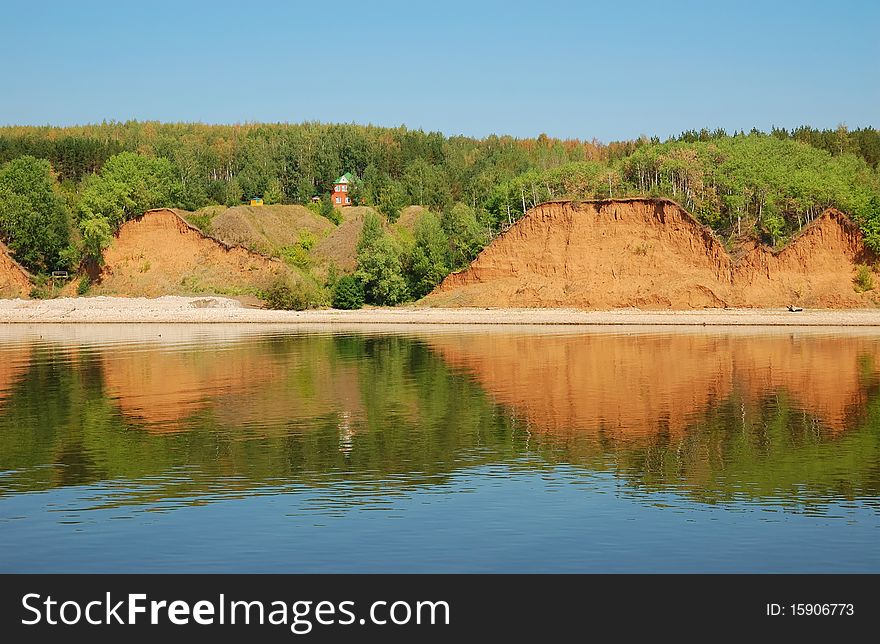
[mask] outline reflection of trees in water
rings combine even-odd
[[[35,347],[34,359],[11,390],[8,408],[0,414],[0,469],[14,472],[1,483],[11,489],[42,489],[54,486],[158,477],[143,490],[149,498],[250,489],[256,483],[321,485],[323,480],[359,479],[378,488],[434,481],[473,459],[468,452],[488,446],[479,463],[516,450],[498,445],[505,420],[468,378],[456,377],[423,344],[396,337],[276,336],[237,344],[236,349],[219,352],[208,348],[182,358],[169,351],[143,351],[109,356],[101,351],[81,354],[58,347]],[[158,416],[150,416],[150,400],[160,400],[166,391],[175,391],[177,418],[166,405]],[[197,389],[198,373],[210,374]],[[118,366],[130,357],[131,365]]]
[[[750,399],[737,392],[708,410],[678,442],[617,451],[616,468],[631,484],[650,489],[678,486],[701,501],[718,502],[733,498],[773,498],[806,503],[865,497],[880,498],[880,397],[874,384],[866,407],[852,416],[848,431],[832,434],[819,419],[805,411],[798,400],[784,389],[769,393],[762,399]]]
[[[715,502],[740,496],[800,501],[880,495],[880,384],[874,342],[809,338],[794,344],[786,337],[738,342],[721,339],[676,341],[656,336],[499,337],[493,336],[410,338],[392,335],[299,335],[277,334],[213,346],[96,348],[35,344],[26,350],[31,360],[6,382],[6,405],[0,408],[0,469],[9,472],[0,482],[10,492],[107,481],[100,503],[207,502],[210,498],[269,493],[298,486],[325,487],[343,503],[448,481],[451,474],[466,467],[498,463],[518,469],[561,463],[614,472],[639,489],[679,489],[702,501]],[[825,368],[836,354],[835,387],[799,370]],[[642,365],[642,353],[653,357],[662,382],[640,395],[652,380],[651,365]]]

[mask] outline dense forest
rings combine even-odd
[[[343,282],[343,290],[357,302],[362,292],[367,301],[391,304],[422,296],[450,271],[465,265],[497,232],[535,205],[548,199],[664,196],[677,200],[732,245],[740,239],[757,237],[779,246],[827,207],[836,206],[854,217],[865,233],[869,246],[880,251],[880,132],[874,128],[821,130],[805,127],[758,132],[690,131],[663,142],[656,138],[606,143],[541,137],[526,139],[495,135],[480,139],[400,128],[312,123],[223,125],[116,122],[74,127],[0,127],[0,236],[18,261],[37,274],[59,269],[76,271],[83,261],[98,260],[119,224],[149,208],[166,206],[195,210],[211,204],[234,205],[258,195],[270,203],[310,203],[313,196],[326,196],[335,178],[346,171],[355,176],[354,203],[372,206],[388,221],[394,221],[405,205],[422,204],[435,214],[419,222],[414,237],[405,248],[373,222],[365,227],[357,276]]]

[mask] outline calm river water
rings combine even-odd
[[[880,332],[730,330],[661,332],[635,329],[429,328],[288,329],[245,326],[9,326],[0,328],[0,572],[13,571],[649,571],[880,571]]]

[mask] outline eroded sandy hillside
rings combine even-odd
[[[859,230],[844,214],[829,209],[778,253],[764,246],[756,246],[735,262],[715,236],[678,205],[668,200],[627,199],[596,202],[547,202],[530,211],[509,230],[494,240],[467,269],[448,276],[425,302],[437,306],[543,307],[570,306],[591,309],[636,308],[651,309],[687,309],[709,307],[777,307],[792,304],[811,307],[851,308],[877,305],[875,292],[857,293],[853,281],[857,264],[877,261],[865,247]]]
[[[24,269],[12,259],[8,252],[7,247],[0,242],[0,296],[5,298],[26,297],[31,289],[31,284],[28,276]]]
[[[237,294],[265,288],[279,277],[295,278],[295,274],[283,262],[260,255],[239,246],[231,246],[205,235],[182,219],[177,213],[168,209],[157,209],[122,225],[112,243],[104,252],[104,264],[93,290],[93,294],[116,294],[151,297],[173,294],[196,294],[200,293]]]

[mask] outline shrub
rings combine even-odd
[[[309,253],[301,246],[297,244],[292,246],[285,246],[280,249],[280,255],[284,262],[307,271],[310,266],[311,260]]]
[[[197,212],[187,215],[186,219],[188,222],[204,233],[208,234],[214,215],[212,212]]]
[[[77,290],[77,294],[81,296],[87,295],[91,287],[91,282],[90,278],[86,275],[81,278],[78,284]]]
[[[311,257],[309,252],[314,246],[316,242],[314,235],[308,229],[300,232],[299,240],[295,245],[282,247],[280,250],[280,254],[283,260],[304,270],[308,270],[311,264]]]
[[[338,279],[333,289],[332,306],[337,309],[351,310],[363,308],[365,297],[363,285],[359,279],[352,275],[345,275]]]
[[[335,208],[332,202],[329,194],[325,194],[321,200],[319,208],[319,214],[329,220],[336,225],[342,224],[342,217],[340,211]]]
[[[286,281],[279,279],[266,290],[263,297],[267,308],[275,310],[304,310],[317,304],[317,295],[314,289],[309,287],[306,283],[300,281],[292,285]]]
[[[856,275],[853,281],[855,290],[858,292],[866,292],[874,289],[873,275],[869,266],[865,264],[860,264],[857,268]]]
[[[49,299],[51,295],[49,280],[48,276],[44,274],[37,274],[34,278],[34,284],[29,294],[32,299]]]

